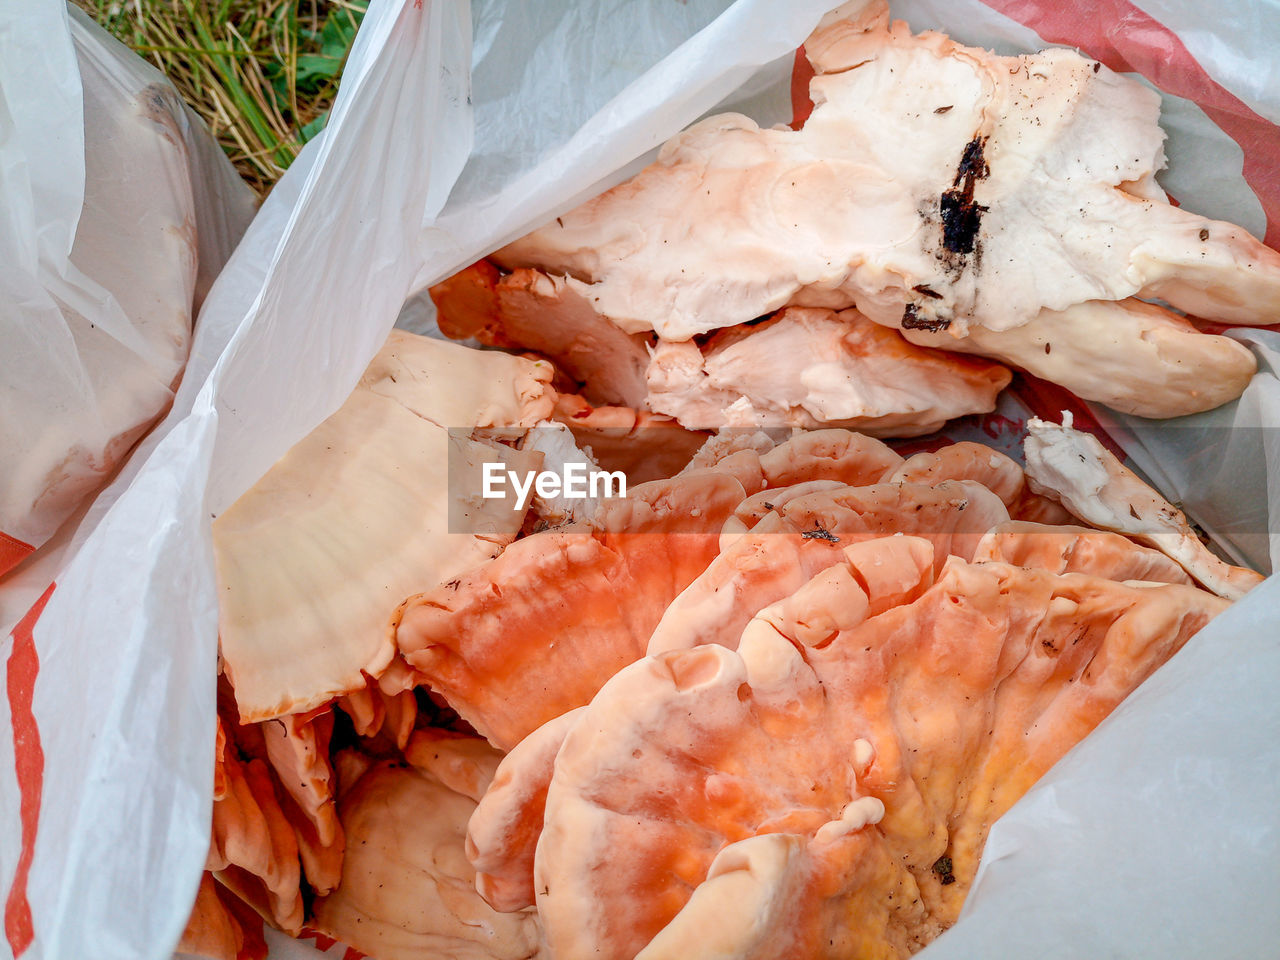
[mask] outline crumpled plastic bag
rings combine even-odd
[[[7,216],[0,234],[0,253],[8,267],[0,276],[1,316],[0,393],[0,577],[42,545],[112,473],[135,442],[167,409],[187,357],[194,313],[254,208],[252,194],[219,156],[171,85],[156,71],[105,38],[76,10],[60,43],[19,41],[20,31],[37,29],[36,13],[14,19],[2,67],[13,127],[1,146],[0,185]],[[50,82],[51,58],[62,83]]]
[[[42,609],[17,631],[9,659],[13,742],[0,735],[0,883],[21,874],[35,938],[24,956],[164,957],[176,942],[192,902],[207,847],[216,664],[216,603],[208,522],[343,400],[394,322],[429,329],[431,314],[416,291],[636,170],[664,139],[715,107],[743,109],[765,124],[790,119],[788,80],[794,53],[830,0],[695,0],[657,10],[645,1],[441,4],[432,0],[387,0],[373,4],[360,31],[329,123],[276,188],[210,293],[197,324],[195,352],[171,411],[105,495],[112,503],[58,574]],[[1280,606],[1270,581],[1209,629],[1050,774],[992,832],[986,865],[959,926],[931,947],[931,956],[1040,956],[1051,941],[1062,956],[1083,942],[1094,955],[1140,955],[1172,927],[1180,955],[1221,955],[1223,930],[1242,930],[1242,945],[1274,938],[1280,882],[1274,869],[1277,746],[1262,739],[1280,718],[1263,679]],[[1118,69],[1140,69],[1165,90],[1174,132],[1167,185],[1181,203],[1275,235],[1280,219],[1274,176],[1280,88],[1269,65],[1280,25],[1245,0],[1227,0],[1208,9],[1185,0],[1143,0],[1159,21],[1127,1],[1063,4],[1028,0],[900,0],[894,15],[1008,52],[1073,41]],[[1024,925],[1008,904],[1051,872],[1060,895]],[[1180,708],[1217,735],[1201,738],[1167,716]],[[1280,510],[1280,493],[1261,479],[1263,491],[1268,528]],[[1094,923],[1088,890],[1108,890],[1105,914]],[[310,948],[272,938],[278,956],[303,956]],[[1203,856],[1183,859],[1190,833]],[[1117,870],[1114,837],[1129,837]],[[1269,628],[1241,645],[1234,633]]]
[[[96,492],[136,438],[166,410],[187,355],[192,318],[254,213],[257,201],[208,132],[160,74],[73,8],[51,3],[6,5],[0,11],[0,247],[6,266],[0,273],[0,391],[0,468],[4,476],[0,526],[10,536],[0,548],[0,569],[21,562],[0,580],[0,622],[8,697],[3,702],[0,864],[7,950],[18,951],[34,932],[25,887],[41,804],[43,761],[57,735],[41,738],[31,707],[41,654],[24,630],[9,631],[48,588],[115,499],[110,491]],[[91,629],[80,634],[77,711],[89,719],[96,658],[109,657],[109,645]],[[44,471],[68,466],[70,482],[35,504]],[[102,570],[107,584],[113,564],[122,577],[128,564],[118,553]],[[81,599],[104,610],[114,601],[107,595],[85,594]],[[145,457],[139,448],[122,469],[136,468]]]

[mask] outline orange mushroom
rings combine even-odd
[[[710,643],[643,659],[619,672],[574,722],[557,754],[535,858],[535,893],[549,948],[559,960],[730,956],[742,960],[785,957],[903,957],[922,947],[955,920],[973,877],[989,825],[1227,602],[1184,585],[1131,586],[1080,574],[1057,575],[996,562],[973,564],[951,556],[930,588],[872,616],[861,582],[877,560],[869,554],[848,561],[848,578],[819,578],[750,621],[736,650]],[[886,537],[872,543],[910,560],[923,578],[933,574],[929,551],[903,553],[905,538]],[[831,637],[808,633],[800,619],[820,613],[839,627]]]

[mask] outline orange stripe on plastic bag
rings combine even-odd
[[[0,531],[0,577],[12,569],[33,552],[35,548],[31,545]]]
[[[337,940],[305,926],[297,939],[300,940],[313,940],[318,951],[327,951],[337,944]]]
[[[793,119],[790,125],[792,129],[799,130],[812,112],[814,105],[809,94],[809,85],[816,73],[806,56],[805,49],[802,45],[795,53],[791,82],[791,96]]]
[[[1280,159],[1280,128],[1261,117],[1211,77],[1185,47],[1178,35],[1127,0],[1096,0],[1086,17],[1081,15],[1079,5],[1029,2],[1025,0],[982,0],[990,7],[1034,30],[1045,42],[1075,46],[1118,72],[1139,72],[1165,92],[1197,102],[1206,115],[1240,146],[1244,154],[1243,176],[1258,198],[1267,217],[1266,244],[1280,250],[1280,180],[1273,172]]]
[[[341,960],[368,960],[367,955],[352,947],[346,946],[335,939],[318,932],[308,927],[304,927],[297,940],[313,940],[317,950],[327,953],[340,944],[344,949]]]
[[[20,795],[20,811],[22,846],[12,885],[5,903],[4,920],[5,934],[15,959],[30,946],[34,936],[31,910],[27,895],[27,882],[34,851],[42,789],[44,758],[39,732],[33,710],[34,683],[40,667],[32,632],[56,585],[52,582],[44,593],[12,631],[13,646],[7,663],[7,688],[14,742],[15,772]]]

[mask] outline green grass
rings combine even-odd
[[[210,128],[244,178],[263,196],[297,155],[302,146],[320,131],[331,105],[341,73],[368,0],[74,0],[97,22],[164,72]]]

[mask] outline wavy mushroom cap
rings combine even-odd
[[[844,578],[816,580],[804,588],[803,604],[771,608],[749,623],[736,650],[709,644],[646,658],[626,668],[605,686],[572,726],[556,758],[535,858],[535,888],[549,948],[558,958],[677,958],[702,950],[734,958],[908,956],[954,922],[972,880],[989,824],[1227,602],[1183,585],[1129,586],[1079,574],[1063,575],[950,557],[934,584],[912,599],[860,620],[859,576],[874,559],[863,557]],[[810,646],[803,625],[819,613],[840,628],[820,646]],[[933,567],[922,555],[917,570],[926,577]]]
[[[526,960],[540,955],[540,933],[534,912],[497,913],[481,900],[474,887],[474,873],[463,852],[465,825],[475,807],[473,776],[463,776],[463,790],[448,780],[448,769],[455,774],[477,765],[476,751],[489,753],[484,766],[490,776],[498,758],[486,744],[473,738],[443,738],[423,744],[421,749],[436,767],[389,761],[376,762],[339,801],[342,822],[351,842],[337,890],[314,903],[315,929],[380,960],[426,960],[446,956],[463,960]]]

